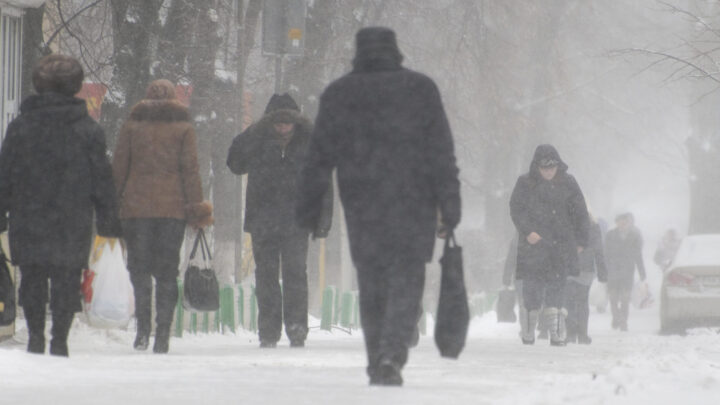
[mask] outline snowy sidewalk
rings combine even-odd
[[[275,350],[260,350],[255,335],[243,332],[236,335],[186,335],[182,338],[172,338],[169,356],[131,350],[134,332],[96,330],[76,322],[70,336],[70,359],[26,354],[22,329],[14,341],[0,342],[0,404],[174,404],[209,404],[213,403],[280,404],[447,404],[716,404],[720,395],[720,335],[712,329],[698,329],[683,337],[657,336],[657,313],[636,311],[631,313],[630,332],[624,333],[609,330],[609,315],[591,314],[591,334],[594,340],[591,346],[570,345],[565,348],[550,347],[545,340],[528,347],[520,344],[516,325],[496,323],[493,312],[473,321],[468,344],[459,361],[440,359],[431,336],[423,337],[418,347],[412,350],[404,374],[404,388],[368,387],[364,370],[365,356],[361,334],[312,330],[305,349],[290,349],[284,339]]]

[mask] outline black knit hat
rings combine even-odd
[[[292,97],[287,93],[282,94],[273,94],[268,103],[264,112],[264,114],[268,114],[274,111],[279,110],[294,110],[299,112],[300,108]]]
[[[356,35],[356,48],[358,53],[361,53],[365,51],[377,49],[388,49],[399,53],[399,49],[397,44],[395,32],[389,28],[383,27],[367,27],[358,31]]]

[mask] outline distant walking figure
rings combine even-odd
[[[606,256],[608,272],[608,293],[612,314],[612,328],[627,332],[628,326],[629,304],[633,286],[635,269],[637,268],[641,281],[645,281],[646,275],[642,252],[643,241],[641,233],[634,225],[634,219],[631,213],[624,213],[616,217],[616,227],[606,234]]]
[[[307,258],[309,233],[315,238],[326,238],[331,224],[333,196],[330,188],[324,195],[321,219],[313,229],[302,229],[295,221],[295,203],[298,190],[297,179],[305,158],[313,124],[302,115],[298,106],[288,93],[273,95],[268,103],[263,116],[234,139],[228,154],[227,163],[231,171],[237,175],[248,174],[244,230],[251,234],[254,259],[257,266],[255,273],[258,308],[258,330],[261,348],[274,348],[281,337],[283,322],[291,347],[299,348],[304,346],[308,331],[308,301]]]

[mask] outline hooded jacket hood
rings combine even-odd
[[[55,121],[72,123],[88,116],[86,101],[82,99],[53,92],[44,92],[27,97],[21,104],[21,113],[26,114],[41,114],[42,116]]]
[[[568,169],[568,165],[561,159],[555,147],[549,144],[541,144],[536,149],[530,166],[529,173],[532,178],[537,179],[541,178],[539,171],[541,161],[546,160],[553,160],[557,161],[558,173],[566,173]]]
[[[353,61],[353,72],[366,72],[392,70],[397,70],[402,68],[401,64],[403,57],[398,48],[395,34],[393,30],[383,27],[368,27],[360,30],[356,35],[356,55]]]

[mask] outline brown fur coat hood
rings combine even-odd
[[[137,103],[132,109],[130,115],[130,120],[141,121],[153,121],[176,122],[190,122],[190,116],[188,108],[175,99],[154,100],[150,99],[144,99]]]

